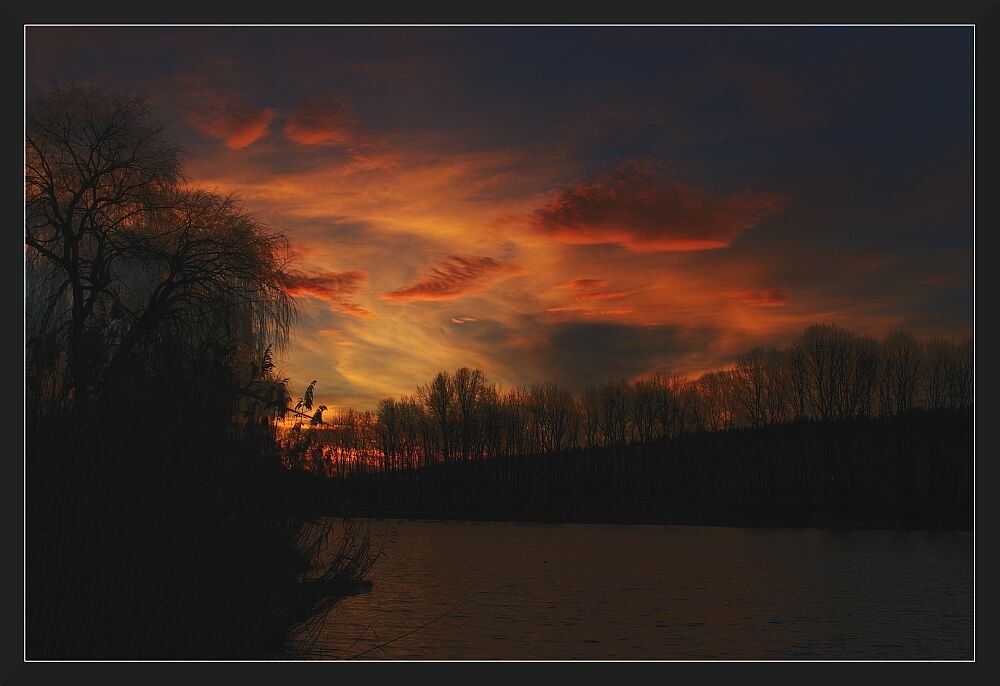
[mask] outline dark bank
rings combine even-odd
[[[502,457],[435,465],[417,469],[357,471],[334,477],[315,478],[304,482],[316,512],[370,517],[555,522],[649,523],[733,526],[872,528],[973,530],[973,437],[971,409],[961,410],[915,411],[897,417],[830,422],[796,423],[763,428],[687,434],[646,444],[565,451],[560,454]]]

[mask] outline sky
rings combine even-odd
[[[373,407],[379,399],[412,392],[440,370],[477,366],[503,386],[551,379],[575,390],[611,379],[633,379],[657,371],[693,375],[727,365],[754,346],[785,346],[810,323],[831,323],[874,336],[905,328],[920,336],[971,337],[974,320],[974,30],[967,27],[103,27],[28,27],[26,34],[26,85],[30,90],[69,80],[101,83],[145,95],[182,149],[189,183],[238,196],[251,214],[289,237],[296,255],[289,283],[301,316],[278,368],[296,394],[315,378],[317,399],[331,407]]]

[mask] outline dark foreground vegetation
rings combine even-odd
[[[30,659],[143,659],[242,658],[274,656],[340,597],[361,582],[379,552],[364,526],[350,522],[314,521],[298,512],[296,479],[281,463],[275,426],[287,407],[283,384],[274,375],[271,350],[285,343],[294,313],[284,286],[284,239],[242,212],[234,200],[183,187],[178,152],[151,118],[143,102],[121,94],[71,85],[29,97],[26,124],[26,656]]]

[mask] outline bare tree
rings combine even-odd
[[[600,392],[601,406],[602,426],[606,444],[610,446],[620,446],[626,444],[629,434],[629,421],[631,394],[629,385],[624,381],[610,381],[603,385]]]
[[[571,416],[575,406],[572,393],[552,382],[531,385],[529,393],[531,400],[531,405],[537,428],[541,450],[558,455],[562,449],[572,421]]]
[[[924,342],[924,394],[927,406],[932,409],[949,407],[954,408],[972,405],[972,342],[970,338],[960,342],[934,339]]]
[[[89,366],[85,351],[88,323],[106,301],[116,276],[114,271],[120,259],[128,253],[135,234],[151,213],[166,205],[164,200],[180,177],[179,151],[165,138],[162,127],[151,121],[147,105],[139,99],[86,87],[66,86],[51,91],[32,93],[26,106],[25,154],[26,232],[29,266],[38,267],[31,275],[32,285],[43,291],[38,299],[40,310],[32,323],[44,331],[51,322],[66,330],[69,390],[87,383]]]
[[[786,420],[789,414],[790,394],[789,390],[790,384],[786,374],[786,357],[783,351],[771,349],[764,354],[763,363],[764,388],[763,419],[764,424],[769,425],[780,423]]]
[[[633,431],[638,442],[644,444],[649,442],[653,439],[657,424],[658,394],[660,387],[659,379],[641,379],[635,382],[632,389],[632,401],[631,406]]]
[[[849,390],[849,399],[847,404],[849,412],[848,416],[867,417],[872,415],[880,364],[879,347],[876,339],[866,336],[855,336],[854,341]]]
[[[451,378],[452,391],[454,398],[456,421],[461,447],[461,456],[464,461],[471,458],[478,438],[479,422],[478,414],[485,387],[485,377],[481,370],[464,367],[457,370]]]
[[[454,423],[455,405],[452,392],[453,388],[450,375],[446,372],[439,372],[429,384],[422,386],[418,389],[418,395],[436,424],[437,437],[440,442],[441,459],[449,463],[452,456],[452,428]]]
[[[592,387],[585,388],[581,402],[581,410],[583,417],[583,430],[586,448],[593,449],[601,445],[602,438],[606,435],[602,428],[601,396],[599,387]]]
[[[389,398],[379,401],[377,408],[377,414],[376,429],[383,461],[383,467],[386,472],[393,471],[398,468],[399,462],[398,457],[402,441],[401,404]]]
[[[811,417],[824,420],[829,419],[833,414],[833,402],[834,394],[831,386],[836,382],[832,375],[833,366],[831,348],[831,340],[834,327],[827,325],[814,325],[807,328],[794,344],[797,359],[802,366],[803,392]]]
[[[752,426],[756,428],[764,425],[766,385],[764,354],[763,349],[758,348],[738,358],[734,369],[733,378],[738,395],[744,411]]]
[[[707,373],[698,378],[696,385],[698,402],[701,406],[699,413],[700,419],[705,429],[709,431],[719,431],[732,429],[736,423],[739,404],[734,376],[732,370],[720,370]]]
[[[901,331],[896,331],[889,334],[882,343],[883,359],[880,395],[884,414],[903,414],[916,406],[921,385],[922,367],[922,352],[920,344],[911,334]]]
[[[967,338],[952,348],[947,366],[948,388],[948,403],[950,407],[969,407],[973,406],[974,390],[974,350],[972,338]]]
[[[784,352],[784,375],[787,381],[792,416],[797,421],[802,421],[809,418],[809,387],[807,379],[806,351],[800,346],[794,344]]]

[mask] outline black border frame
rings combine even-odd
[[[910,0],[842,0],[834,4],[814,4],[784,0],[752,3],[733,0],[715,1],[639,10],[618,5],[561,12],[536,6],[527,11],[509,6],[476,7],[459,14],[415,5],[378,14],[370,8],[346,7],[336,3],[316,11],[290,7],[268,9],[241,7],[225,11],[191,3],[186,7],[141,5],[123,2],[105,2],[98,6],[23,6],[17,9],[16,22],[6,22],[7,49],[23,46],[25,24],[318,24],[430,24],[459,26],[467,24],[934,24],[974,24],[977,80],[976,121],[988,123],[977,131],[977,190],[997,188],[979,175],[993,176],[993,165],[979,163],[984,147],[990,154],[996,151],[998,113],[995,63],[1000,27],[1000,0]],[[326,677],[348,680],[378,678],[398,680],[412,674],[409,663],[384,663],[365,670],[370,663],[325,663],[291,673],[299,663],[151,662],[107,663],[25,662],[23,652],[23,567],[4,564],[4,631],[0,640],[0,684],[62,683],[80,678],[111,683],[173,684],[195,673],[249,682],[282,680],[318,681]],[[660,667],[680,668],[688,673],[703,663],[464,663],[414,663],[416,669],[426,668],[428,678],[438,676],[504,681],[521,672],[521,664],[567,678],[610,679],[621,673],[663,675]],[[23,468],[14,470],[12,457],[8,457],[2,504],[5,548],[9,550],[23,540]],[[993,484],[997,468],[991,450],[977,461],[977,519],[982,511],[980,495],[990,493],[978,483]],[[991,193],[977,195],[977,225],[993,227],[996,212]],[[22,266],[0,272],[15,283],[1,292],[23,294]],[[810,677],[840,682],[847,676],[837,668],[810,672]],[[945,664],[919,664],[921,677],[945,676]],[[977,548],[976,569],[996,569],[991,563],[981,564],[981,554],[992,555],[989,544]],[[731,675],[732,662],[707,665],[718,676]],[[989,250],[990,235],[984,231],[977,234],[979,250]],[[7,435],[23,434],[23,420],[16,419]],[[785,676],[798,680],[804,673],[791,666]],[[981,398],[976,406],[976,418],[994,416],[983,412]],[[10,136],[10,148],[23,144]],[[20,182],[15,178],[7,188],[19,188]],[[8,419],[17,417],[15,410],[4,413]],[[978,656],[963,667],[976,667]],[[15,159],[19,151],[9,150],[9,159]],[[880,670],[892,667],[885,663],[874,665]],[[24,63],[11,57],[6,64]],[[15,173],[14,162],[4,167]],[[962,668],[962,677],[973,675]],[[988,634],[983,645],[991,645]],[[977,609],[984,603],[977,597]]]

